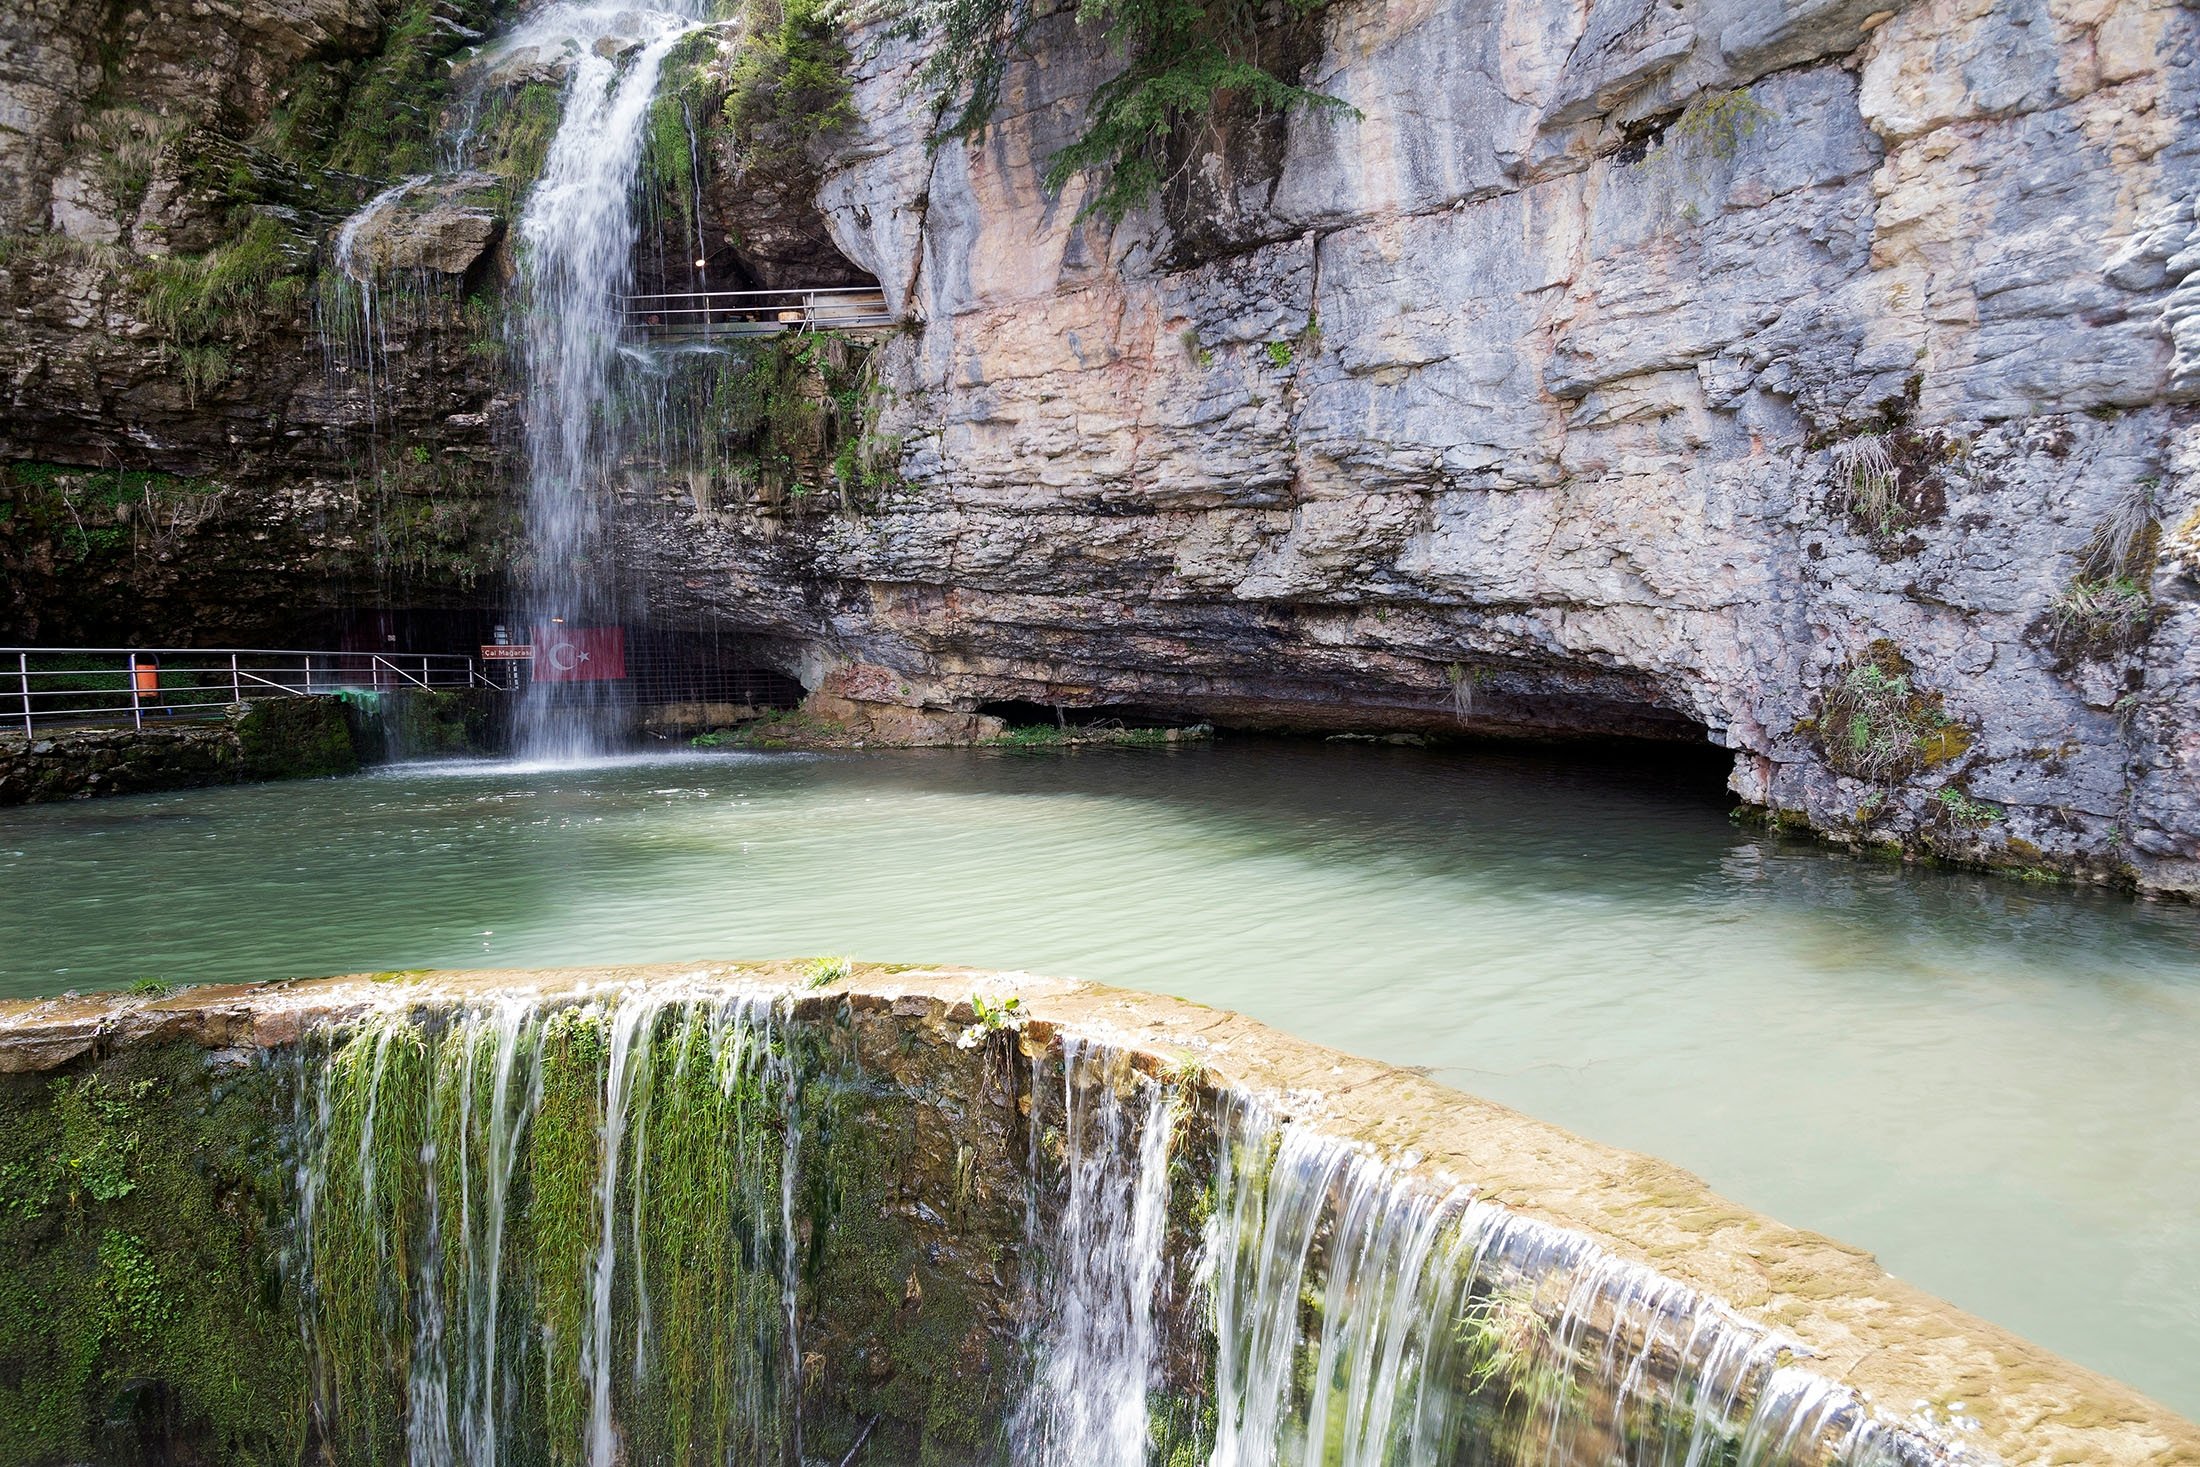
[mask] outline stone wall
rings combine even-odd
[[[483,754],[503,747],[507,734],[508,704],[504,694],[437,691],[381,694],[361,703],[334,697],[284,698],[255,702],[218,719],[202,721],[150,718],[139,728],[56,728],[32,734],[0,729],[0,806],[265,780],[341,775],[391,758]]]
[[[257,703],[245,714],[211,721],[151,721],[141,728],[80,728],[43,731],[28,737],[20,732],[0,734],[0,806],[290,777],[304,777],[353,772],[359,765],[344,707],[333,698]]]

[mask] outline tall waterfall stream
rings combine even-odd
[[[1125,1053],[1091,1041],[1021,1042],[1014,1028],[975,1024],[954,1044],[891,1043],[844,1014],[795,1020],[783,998],[658,984],[549,1004],[519,997],[387,1011],[317,1035],[298,1050],[292,1260],[314,1383],[316,1433],[342,1461],[856,1463],[1007,1459],[1052,1467],[1512,1464],[1871,1464],[1910,1460],[1924,1450],[1759,1327],[1587,1239],[1451,1189],[1197,1073],[1144,1073]]]
[[[494,87],[499,66],[517,59],[522,70],[563,69],[559,119],[537,178],[527,190],[513,232],[517,278],[504,335],[520,377],[527,561],[517,569],[515,610],[522,634],[540,637],[618,624],[626,607],[600,543],[600,504],[627,448],[633,418],[619,392],[624,356],[638,354],[622,343],[622,302],[634,285],[637,180],[647,142],[647,119],[667,55],[704,23],[681,4],[647,6],[558,0],[527,15],[473,59],[456,125],[445,132],[439,152],[454,176],[467,176],[483,91]],[[379,455],[382,399],[390,372],[388,291],[360,237],[435,177],[416,174],[382,189],[348,220],[332,242],[332,268],[317,311],[329,368],[356,382],[365,408],[369,458]],[[556,681],[530,679],[516,712],[515,747],[531,761],[571,763],[606,752],[619,721],[604,681],[570,676]],[[398,293],[433,292],[423,276]]]
[[[636,232],[632,197],[645,140],[645,123],[664,57],[696,24],[683,9],[645,9],[610,3],[550,6],[521,27],[510,44],[564,42],[572,56],[561,119],[539,180],[531,190],[518,223],[521,308],[515,319],[525,380],[526,526],[534,563],[521,608],[531,627],[616,621],[619,604],[598,557],[598,501],[620,455],[621,414],[608,408],[619,354],[622,298],[631,289]],[[523,756],[567,761],[601,752],[608,740],[601,682],[531,683],[520,707],[516,742]]]

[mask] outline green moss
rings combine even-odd
[[[155,1046],[126,1052],[90,1070],[58,1079],[9,1076],[0,1110],[0,1463],[152,1459],[172,1437],[202,1441],[214,1461],[295,1463],[303,1446],[305,1374],[296,1328],[276,1265],[281,1168],[266,1119],[277,1104],[274,1072],[255,1069],[214,1074],[196,1046]]]
[[[405,689],[378,698],[371,717],[358,719],[353,726],[354,743],[359,745],[376,736],[403,758],[493,753],[503,747],[505,720],[509,712],[509,694],[481,689]]]
[[[1880,638],[1864,654],[1839,668],[1823,695],[1814,728],[1829,766],[1840,772],[1877,783],[1896,783],[1918,772],[1960,759],[1970,746],[1973,731],[1945,715],[1941,694],[1915,686],[1909,663],[1892,642]]]
[[[247,777],[257,779],[318,777],[355,772],[360,763],[346,709],[339,699],[320,697],[284,697],[254,702],[236,724]]]
[[[71,466],[28,462],[12,464],[0,471],[0,505],[4,505],[11,535],[20,543],[44,540],[63,563],[78,565],[167,548],[179,531],[192,528],[218,509],[223,488],[217,484],[158,472],[114,469],[92,470]]]
[[[502,1456],[533,1465],[580,1459],[589,1397],[579,1366],[601,1229],[604,1104],[614,1030],[604,1009],[577,1005],[521,1022],[511,1096],[498,1108],[499,1021],[389,1009],[309,1043],[298,1061],[213,1069],[195,1046],[148,1047],[56,1081],[1,1076],[0,1462],[169,1460],[292,1463],[305,1460],[310,1398],[317,1460],[388,1463],[407,1457],[408,1383],[430,1304],[440,1305],[452,1350],[466,1327],[493,1133],[516,1127],[496,1330],[514,1391],[499,1410]],[[960,1465],[1000,1459],[999,1421],[1019,1379],[1005,1278],[1023,1216],[1013,1084],[964,1102],[972,1060],[942,1045],[855,1060],[837,1025],[757,1025],[716,1004],[668,1005],[636,1029],[613,1215],[618,1247],[613,1390],[627,1456],[638,1462],[762,1461],[786,1457],[799,1407],[809,1452],[835,1460],[874,1415],[878,1459]],[[805,1356],[789,1361],[782,1293],[790,1260]],[[944,1229],[923,1199],[943,1196],[956,1157],[954,1226]],[[300,1117],[300,1154],[279,1154],[282,1115]],[[277,1262],[293,1207],[302,1214],[287,1272]]]
[[[910,1157],[921,1151],[910,1096],[891,1106],[873,1106],[872,1093],[818,1082],[806,1088],[804,1110],[813,1140],[805,1155],[805,1207],[811,1243],[803,1272],[803,1295],[821,1344],[838,1350],[820,1355],[824,1375],[811,1383],[834,1414],[854,1422],[880,1416],[887,1424],[875,1449],[884,1459],[926,1464],[960,1464],[993,1459],[1014,1376],[999,1340],[985,1327],[965,1278],[956,1276],[952,1259],[921,1246],[901,1211]]]
[[[532,1190],[527,1222],[529,1268],[535,1285],[535,1320],[541,1333],[546,1391],[544,1422],[556,1462],[577,1462],[588,1405],[578,1361],[589,1315],[588,1268],[597,1229],[593,1203],[601,1119],[599,1071],[608,1058],[608,1032],[601,1011],[577,1007],[557,1011],[542,1023],[540,1039],[540,1098],[529,1145],[529,1174]]]
[[[642,174],[663,207],[681,220],[683,229],[692,230],[696,203],[696,160],[709,155],[713,126],[726,122],[727,81],[711,64],[717,58],[719,42],[714,32],[700,31],[679,42],[666,57],[646,124]],[[771,44],[767,41],[751,41],[752,46]]]
[[[425,462],[413,454],[387,454],[373,464],[358,468],[357,495],[369,518],[362,530],[369,548],[357,570],[381,579],[396,577],[469,587],[505,574],[524,549],[520,507],[493,466],[480,464],[464,456],[431,454]]]
[[[557,88],[545,82],[531,82],[517,88],[499,91],[484,100],[476,127],[473,154],[473,165],[504,179],[509,198],[516,200],[539,176],[562,115],[562,96]]]
[[[402,1454],[406,1379],[410,1363],[411,1331],[390,1326],[407,1317],[426,1217],[415,1165],[427,1132],[427,1049],[425,1032],[406,1019],[390,1017],[367,1022],[335,1049],[328,1059],[323,1088],[330,1101],[322,1145],[329,1160],[311,1227],[311,1262],[324,1426],[345,1457],[360,1461],[389,1461]]]
[[[782,1329],[776,1260],[766,1242],[777,1235],[783,1123],[762,1071],[764,1053],[751,1034],[717,1024],[707,1007],[682,1011],[652,1055],[643,1183],[648,1201],[644,1258],[659,1329],[651,1406],[637,1414],[659,1449],[652,1458],[675,1462],[764,1460],[784,1423],[775,1361]]]
[[[848,727],[834,721],[820,718],[801,709],[774,711],[734,729],[703,736],[715,740],[703,747],[727,746],[756,749],[780,749],[836,746],[851,740]]]
[[[1013,726],[987,742],[994,746],[1017,749],[1040,749],[1087,745],[1158,746],[1173,742],[1172,733],[1181,739],[1183,732],[1157,727],[1127,728],[1093,725],[1040,725]]]
[[[438,26],[434,0],[405,0],[387,20],[379,54],[370,62],[349,90],[326,154],[327,167],[374,177],[393,177],[427,170],[432,164],[434,135],[448,84],[444,59],[453,48],[453,38]]]

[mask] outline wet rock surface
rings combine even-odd
[[[1014,1365],[1020,1259],[1029,1238],[1023,1174],[1064,1143],[1056,1097],[1154,1079],[1204,1095],[1250,1094],[1377,1165],[1401,1168],[1382,1185],[1435,1198],[1457,1183],[1527,1225],[1555,1224],[1623,1269],[1647,1264],[1664,1283],[1712,1296],[1807,1352],[1804,1364],[1904,1414],[1913,1400],[1932,1404],[1895,1444],[1900,1461],[2064,1460],[2168,1467],[2200,1450],[2193,1428],[2133,1395],[1890,1279],[1866,1255],[1747,1213],[1668,1165],[1600,1147],[1403,1072],[1291,1040],[1229,1013],[1082,984],[956,969],[832,969],[766,964],[466,974],[385,974],[363,979],[11,1004],[0,1010],[0,1071],[10,1076],[11,1138],[66,1099],[118,1106],[183,1097],[182,1119],[225,1138],[197,1175],[225,1186],[232,1158],[266,1146],[219,1104],[227,1089],[266,1126],[296,1068],[255,1062],[354,1034],[367,1039],[347,1063],[380,1076],[403,1074],[411,1025],[444,1014],[493,1015],[515,1001],[543,1014],[593,1001],[600,1029],[630,996],[711,994],[777,996],[786,1040],[845,1070],[841,1121],[821,1133],[838,1214],[821,1267],[845,1292],[803,1294],[820,1441],[849,1439],[867,1418],[926,1460],[982,1459]],[[1202,1101],[1178,1141],[1195,1178],[1218,1142],[1249,1134]],[[208,1250],[269,1248],[243,1210],[198,1240]],[[1199,1187],[1170,1190],[1170,1228],[1185,1247],[1198,1233]],[[284,1392],[304,1392],[307,1383],[280,1346],[256,1367]],[[167,1234],[130,1220],[148,1255],[169,1262]],[[1066,1055],[1104,1051],[1121,1058],[1102,1070],[1065,1070]],[[1179,1362],[1162,1368],[1161,1389],[1202,1390]],[[254,1305],[232,1323],[264,1331],[274,1306]],[[384,1126],[422,1125],[420,1115],[391,1105]],[[1955,1401],[1971,1426],[1933,1419]],[[124,1222],[129,1203],[91,1218]],[[105,1133],[71,1133],[81,1148]],[[10,1248],[30,1241],[11,1223]]]

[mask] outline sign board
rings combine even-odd
[[[490,644],[481,646],[480,653],[482,661],[507,661],[530,660],[534,655],[533,646],[526,644]]]

